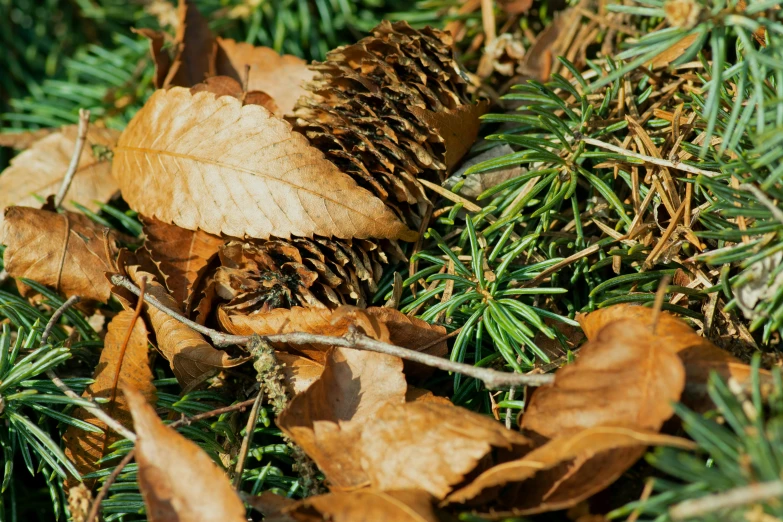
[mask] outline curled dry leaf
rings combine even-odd
[[[135,431],[138,437],[136,445],[136,456],[139,486],[146,506],[146,514],[150,522],[245,522],[245,508],[222,470],[195,444],[164,425],[157,416],[153,408],[147,404],[142,394],[132,388],[124,387],[123,389],[133,417]]]
[[[7,245],[4,255],[5,268],[13,278],[27,278],[51,287],[67,296],[79,295],[83,298],[106,302],[111,295],[111,284],[104,278],[104,273],[112,270],[112,259],[116,254],[116,236],[110,229],[100,226],[83,215],[70,212],[60,213],[24,207],[10,207],[5,210],[4,236],[1,241]],[[24,295],[29,293],[30,289],[20,283],[20,292]]]
[[[481,496],[486,492],[494,489],[498,500],[493,505],[493,516],[524,515],[568,508],[602,490],[614,481],[643,454],[647,446],[673,446],[692,450],[696,445],[689,440],[631,427],[598,426],[586,429],[551,441],[527,454],[523,458],[498,465],[484,472],[467,486],[451,494],[446,500],[447,504],[464,503]],[[507,509],[508,513],[498,512]]]
[[[252,505],[262,513],[266,522],[315,522],[319,521],[344,522],[370,521],[375,522],[439,522],[440,519],[430,497],[426,492],[414,490],[400,491],[381,491],[369,489],[350,492],[335,492],[289,503],[280,497],[276,499],[267,494],[257,497],[257,501],[251,501]]]
[[[699,411],[704,411],[714,407],[707,394],[707,382],[712,371],[716,372],[725,380],[733,379],[742,385],[749,383],[751,376],[751,367],[699,335],[683,321],[666,312],[661,312],[658,317],[655,332],[658,347],[669,351],[677,356],[684,366],[686,383],[685,391],[681,400],[690,407]],[[576,316],[589,341],[597,338],[602,330],[614,322],[628,320],[649,328],[653,319],[653,310],[643,306],[621,304],[597,310],[588,314]],[[771,375],[767,370],[761,369],[760,379],[770,379]]]
[[[246,362],[246,358],[232,359],[228,353],[216,349],[206,341],[202,335],[155,307],[145,304],[144,308],[157,339],[158,349],[169,362],[177,380],[185,388],[191,388],[213,375],[220,369],[233,367]],[[155,298],[166,307],[181,314],[181,308],[167,290],[156,281],[154,275],[130,266],[127,271],[137,286],[142,276],[147,278],[147,294]]]
[[[219,97],[203,92],[192,95],[187,89],[173,88],[167,91],[157,91],[134,117],[120,138],[114,157],[113,172],[128,203],[140,213],[192,230],[203,230],[209,233],[258,238],[304,236],[370,237],[412,240],[418,235],[406,227],[383,202],[340,171],[286,123],[256,104],[243,106],[240,101],[228,96]]]
[[[367,485],[368,479],[357,457],[345,448],[355,447],[359,440],[366,421],[374,416],[384,404],[403,404],[407,386],[402,371],[402,361],[398,358],[380,353],[338,348],[329,352],[322,376],[303,393],[293,398],[287,407],[277,418],[277,425],[308,454],[325,474],[332,489],[351,489]]]
[[[156,389],[153,383],[153,375],[149,365],[147,332],[144,322],[141,318],[136,319],[133,311],[122,311],[115,316],[109,324],[101,355],[93,377],[94,381],[83,393],[83,397],[91,399],[105,399],[101,407],[108,415],[128,428],[133,425],[127,402],[120,390],[120,386],[132,386],[147,403],[154,404],[156,400]],[[77,418],[103,430],[103,432],[86,431],[70,425],[64,434],[65,453],[82,475],[97,471],[101,467],[96,463],[107,454],[111,445],[121,439],[119,435],[108,429],[104,423],[86,410],[79,408],[76,413]]]
[[[382,307],[373,307],[362,310],[345,307],[336,310],[295,308],[289,309],[275,309],[270,312],[246,315],[236,314],[229,315],[219,308],[218,316],[222,327],[228,332],[239,335],[250,335],[254,333],[262,336],[267,335],[298,332],[315,333],[322,335],[339,336],[347,334],[351,325],[362,327],[370,322],[377,326],[363,328],[368,335],[389,343],[415,350],[428,345],[445,336],[446,332],[442,326],[433,325],[414,317],[409,317],[396,310]],[[317,362],[324,364],[329,347],[321,345],[298,345],[294,346],[277,346],[277,348],[298,352]],[[430,373],[428,368],[406,362],[406,375],[418,377]],[[443,340],[422,351],[437,356],[444,356],[447,351],[447,341]],[[372,335],[372,329],[382,327],[386,336]]]
[[[11,160],[11,165],[0,174],[0,211],[11,205],[40,208],[41,204],[36,197],[45,198],[56,193],[61,185],[73,155],[78,134],[77,125],[65,127],[38,140],[28,149]],[[70,202],[76,202],[93,211],[97,211],[100,203],[108,201],[118,190],[117,182],[111,177],[111,162],[101,155],[101,151],[108,151],[114,147],[120,132],[96,127],[89,127],[86,142],[64,205],[68,210],[76,210]],[[2,228],[2,220],[0,216],[0,228]]]
[[[214,63],[216,48],[216,42],[206,20],[198,10],[192,0],[179,0],[178,7],[178,23],[176,32],[175,41],[176,54],[167,72],[163,87],[178,86],[192,86],[215,74]]]
[[[372,488],[381,490],[412,489],[424,490],[437,498],[442,499],[489,455],[493,448],[517,451],[531,446],[529,439],[511,430],[490,418],[453,405],[432,401],[418,401],[404,404],[386,404],[373,419],[364,422],[361,431],[360,450],[362,465]]]
[[[265,93],[260,91],[255,91],[245,92],[239,82],[228,76],[214,76],[206,79],[204,82],[194,85],[189,91],[193,94],[204,91],[212,93],[217,97],[224,96],[231,96],[241,101],[243,105],[253,104],[262,106],[272,113],[276,113],[278,109],[276,104],[272,97]]]
[[[145,246],[151,258],[165,278],[165,284],[174,299],[186,308],[191,299],[193,289],[211,257],[215,255],[225,240],[202,231],[192,231],[151,218],[141,218],[144,224]]]
[[[521,427],[549,439],[601,425],[622,425],[656,431],[673,414],[671,403],[679,400],[685,384],[685,371],[678,357],[663,345],[659,337],[647,325],[635,320],[627,319],[610,323],[599,331],[597,336],[581,347],[579,359],[557,371],[554,384],[540,387],[533,393],[527,410],[522,418]]]
[[[230,77],[243,84],[247,76],[247,91],[261,91],[271,96],[277,106],[276,115],[281,116],[291,113],[298,99],[307,93],[303,86],[304,82],[312,80],[315,73],[308,69],[306,61],[291,55],[280,55],[271,48],[254,46],[250,44],[229,39],[217,38],[216,74]]]
[[[486,113],[489,107],[489,102],[483,101],[476,104],[462,105],[452,109],[435,112],[420,108],[412,105],[408,110],[430,129],[436,132],[443,143],[445,148],[445,165],[448,170],[453,168],[476,141],[480,124],[480,116]]]

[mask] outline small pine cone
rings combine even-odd
[[[310,66],[318,74],[308,88],[312,95],[301,99],[295,111],[295,128],[301,132],[335,164],[391,207],[409,227],[418,230],[427,201],[422,185],[417,180],[420,176],[434,182],[441,182],[447,171],[445,143],[438,131],[422,119],[423,111],[442,112],[469,104],[466,79],[453,55],[451,37],[446,33],[429,28],[420,31],[413,29],[405,22],[383,22],[367,37],[354,44],[336,49],[327,54],[327,61]]]
[[[377,284],[387,259],[376,243],[364,240],[342,240],[294,238],[290,240],[279,239],[255,242],[230,241],[219,250],[220,264],[208,284],[218,299],[225,302],[220,306],[228,313],[247,314],[297,306],[308,308],[334,308],[346,304],[366,307],[367,300],[377,289]]]

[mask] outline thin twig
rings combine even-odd
[[[714,177],[720,175],[720,172],[711,171],[688,165],[681,162],[676,162],[641,154],[592,138],[582,137],[581,140],[585,143],[617,153],[626,156],[638,159],[651,164],[691,173],[704,175],[708,177]]]
[[[769,482],[754,484],[737,488],[724,492],[682,502],[669,509],[669,514],[673,520],[679,520],[695,518],[700,518],[705,514],[776,498],[783,497],[783,481],[777,480]]]
[[[51,370],[47,370],[46,375],[55,385],[59,389],[67,396],[78,401],[90,403],[90,407],[84,403],[83,407],[102,421],[111,429],[122,436],[132,441],[136,441],[136,435],[107,414],[88,398],[79,396]],[[53,314],[45,328],[41,338],[41,345],[45,344],[55,325],[65,312],[69,308],[80,301],[80,297],[76,296],[72,296],[61,305]]]
[[[102,501],[107,497],[110,488],[123,470],[131,461],[135,455],[136,448],[134,447],[129,452],[118,464],[107,478],[91,505],[90,510],[86,518],[86,522],[92,522],[98,519],[98,515]]]
[[[136,441],[137,438],[134,432],[130,431],[117,421],[104,412],[97,404],[93,403],[91,399],[85,397],[81,397],[68,387],[51,369],[46,372],[47,376],[55,385],[59,389],[67,396],[75,400],[82,401],[82,407],[94,415],[100,420],[104,422],[108,427],[120,435],[131,441]],[[83,404],[86,400],[91,405]]]
[[[512,408],[508,407],[506,410],[505,427],[510,430],[512,428],[511,423],[512,425]],[[508,394],[508,400],[512,402],[515,398],[516,388],[512,386]]]
[[[541,272],[538,276],[522,284],[521,287],[532,287],[545,280],[548,276],[564,267],[569,265],[578,260],[598,252],[603,246],[598,244],[594,244],[566,258]]]
[[[249,448],[250,442],[252,438],[258,418],[258,413],[263,395],[262,393],[259,393],[252,407],[246,426],[246,432],[242,442],[236,465],[235,472],[234,485],[235,489],[240,489],[242,480],[242,476]]]
[[[144,301],[170,316],[174,318],[210,339],[217,347],[225,347],[233,345],[246,345],[250,340],[250,336],[241,336],[226,334],[203,326],[190,320],[178,313],[168,308],[153,296],[147,294],[143,296]],[[111,276],[112,283],[118,286],[122,286],[136,295],[140,297],[140,289],[127,278],[116,274]]]
[[[69,308],[80,302],[81,298],[80,296],[72,296],[63,303],[53,314],[46,325],[40,340],[40,344],[44,345],[59,320]]]
[[[773,201],[768,198],[764,192],[754,185],[749,183],[744,183],[739,186],[739,188],[750,192],[768,209],[777,220],[783,223],[783,210],[776,206]]]
[[[261,336],[267,342],[298,345],[309,344],[316,344],[368,350],[395,356],[446,371],[458,373],[480,380],[491,390],[513,386],[540,386],[554,382],[554,376],[546,374],[521,374],[498,371],[455,362],[435,356],[375,340],[357,333],[350,333],[341,337],[296,332],[292,333]],[[249,344],[252,336],[227,335],[194,323],[176,312],[166,307],[156,299],[148,294],[142,298],[149,303],[168,315],[180,321],[213,340],[217,346],[225,346],[234,344],[243,346]],[[124,287],[136,295],[140,296],[140,289],[124,276],[114,275],[111,278],[113,284]]]
[[[190,417],[185,416],[184,417],[167,425],[171,428],[176,428],[185,425],[189,425],[194,422],[226,413],[242,410],[253,405],[257,400],[258,397],[228,406],[219,408]]]
[[[72,157],[64,178],[57,194],[54,200],[55,209],[60,207],[70,187],[75,174],[86,142],[87,132],[89,124],[90,114],[90,110],[79,109],[79,120],[78,133]]]

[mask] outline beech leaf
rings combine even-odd
[[[407,386],[402,371],[402,362],[399,358],[379,353],[342,348],[336,348],[329,352],[322,376],[305,391],[291,400],[288,406],[277,418],[277,425],[307,453],[324,473],[332,489],[351,489],[365,485],[369,482],[359,460],[345,448],[356,447],[366,420],[374,416],[381,406],[388,404],[404,404]]]
[[[679,400],[685,384],[685,371],[678,357],[663,345],[657,333],[638,321],[628,319],[610,323],[599,331],[596,337],[583,346],[576,361],[557,370],[554,384],[540,387],[534,392],[522,420],[521,427],[549,439],[601,425],[623,425],[655,431],[673,414],[671,403]]]
[[[106,303],[111,295],[111,284],[104,278],[104,273],[112,270],[112,258],[116,255],[115,234],[110,229],[100,226],[83,215],[70,212],[60,213],[24,207],[10,207],[5,210],[4,234],[2,240],[7,246],[4,254],[5,268],[12,277],[30,279],[53,288],[69,297],[74,295]],[[28,288],[19,282],[20,292],[24,295],[30,293]]]
[[[305,61],[293,55],[280,55],[269,47],[257,47],[244,42],[237,42],[231,39],[217,38],[218,47],[216,62],[216,74],[228,76],[242,83],[247,75],[247,91],[261,91],[271,96],[277,107],[276,115],[281,116],[291,113],[298,99],[309,92],[303,87],[304,82],[312,80],[315,73],[309,70]]]
[[[406,227],[383,202],[339,170],[286,123],[259,105],[245,105],[230,96],[217,97],[204,91],[192,95],[186,88],[156,91],[126,128],[115,150],[113,172],[129,205],[142,214],[191,230],[203,230],[211,234],[258,238],[323,235],[347,238],[382,238],[412,240],[418,235]]]
[[[658,317],[655,334],[659,346],[677,355],[684,366],[686,383],[685,392],[681,400],[692,409],[704,411],[715,407],[707,394],[707,385],[710,374],[714,371],[725,380],[734,379],[738,384],[747,385],[751,378],[751,367],[699,335],[683,321],[666,312],[661,312]],[[629,320],[648,328],[652,324],[653,310],[644,306],[619,304],[576,317],[589,340],[596,338],[602,329],[616,321]],[[763,381],[771,379],[770,371],[760,369],[759,376]]]
[[[133,417],[135,431],[138,437],[136,444],[136,460],[138,464],[138,482],[146,507],[146,515],[150,522],[245,522],[245,508],[224,473],[201,448],[162,423],[151,406],[147,404],[142,394],[132,388],[124,387],[123,389]]]
[[[100,406],[108,415],[128,428],[132,427],[132,421],[126,400],[119,388],[123,386],[130,386],[137,390],[147,403],[154,404],[156,400],[156,389],[153,383],[154,378],[149,365],[147,331],[144,321],[140,318],[134,320],[134,311],[122,311],[113,318],[107,328],[107,332],[100,358],[93,377],[94,381],[83,393],[83,397],[91,399],[106,399]],[[76,413],[77,418],[103,430],[103,433],[87,431],[70,425],[63,436],[66,446],[65,453],[82,475],[97,471],[100,467],[97,462],[110,452],[110,446],[122,438],[108,429],[104,423],[86,410],[79,408]],[[126,345],[122,344],[130,330],[130,336]]]
[[[61,185],[73,155],[78,134],[77,125],[65,127],[34,142],[31,147],[12,159],[9,167],[0,174],[0,212],[11,205],[40,208],[41,204],[37,196],[43,199],[55,194]],[[110,150],[115,144],[119,135],[117,131],[95,127],[89,127],[84,148],[79,160],[76,172],[64,203],[65,209],[78,210],[70,202],[76,202],[93,211],[99,211],[99,204],[107,201],[118,191],[118,186],[111,174],[111,162],[97,154],[101,150]],[[2,227],[2,220],[0,216],[0,230]]]
[[[555,439],[532,451],[520,459],[500,464],[484,472],[467,486],[451,494],[445,501],[450,504],[467,502],[494,488],[502,487],[493,506],[493,517],[531,514],[568,508],[602,490],[613,482],[645,452],[647,446],[672,446],[691,450],[697,446],[689,440],[631,427],[597,426]]]
[[[233,367],[246,362],[247,358],[232,359],[228,353],[216,349],[205,340],[203,336],[189,327],[155,307],[145,303],[144,308],[157,339],[158,349],[169,362],[180,385],[187,389],[195,386],[216,373],[219,369]],[[147,294],[155,298],[166,307],[181,314],[181,308],[168,291],[157,282],[152,274],[139,270],[134,265],[128,268],[128,273],[138,286],[141,277],[147,277]]]
[[[386,404],[372,420],[362,422],[360,447],[362,465],[372,487],[380,490],[417,489],[426,491],[441,500],[495,448],[502,448],[510,451],[531,446],[529,439],[486,416],[449,404],[427,400],[401,404]]]
[[[275,499],[269,494],[261,495],[252,505],[263,513],[265,522],[314,522],[318,521],[341,522],[440,522],[439,518],[430,496],[425,492],[416,490],[398,491],[381,491],[370,489],[364,489],[352,492],[334,492],[290,503],[281,498]]]
[[[159,270],[164,276],[166,286],[174,299],[187,309],[192,297],[194,287],[201,276],[210,258],[217,253],[219,248],[226,240],[200,231],[192,231],[151,218],[141,218],[144,224],[145,246]]]

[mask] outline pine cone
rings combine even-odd
[[[424,110],[438,113],[469,105],[466,79],[451,52],[451,37],[446,33],[429,28],[417,32],[405,22],[383,22],[367,37],[355,44],[330,51],[325,62],[310,66],[318,75],[307,88],[314,95],[300,99],[295,112],[295,128],[307,136],[312,144],[324,152],[331,161],[395,210],[402,220],[414,230],[419,228],[428,201],[422,186],[416,179],[420,177],[439,183],[447,171],[445,142],[439,131],[422,118]]]
[[[295,111],[295,129],[302,133],[338,167],[380,198],[412,229],[419,230],[429,202],[418,177],[439,183],[453,164],[465,151],[453,146],[447,153],[445,131],[433,120],[433,116],[476,107],[469,102],[467,81],[452,54],[450,35],[429,28],[417,31],[404,22],[394,23],[384,22],[373,31],[374,35],[328,53],[326,61],[310,66],[317,74],[314,81],[306,86],[310,94],[301,98]],[[223,311],[229,314],[263,313],[276,308],[307,307],[334,308],[346,304],[364,307],[375,290],[388,256],[400,261],[406,258],[395,241],[382,241],[328,239],[317,237],[311,240],[299,238],[247,242],[231,241],[221,249],[219,267],[209,279],[198,312],[198,320],[205,321],[204,311],[212,308],[212,299],[217,298]],[[472,131],[460,127],[458,134],[468,135],[468,147],[473,141]],[[472,120],[478,121],[478,113],[471,113]]]
[[[225,302],[221,307],[230,314],[264,313],[276,308],[290,308],[296,306],[307,308],[334,308],[346,304],[365,307],[368,299],[377,289],[377,284],[382,272],[382,264],[388,263],[387,258],[376,243],[363,240],[331,240],[323,238],[310,239],[299,238],[290,240],[275,240],[251,242],[229,241],[219,251],[220,264],[208,283],[207,295],[213,295]]]

